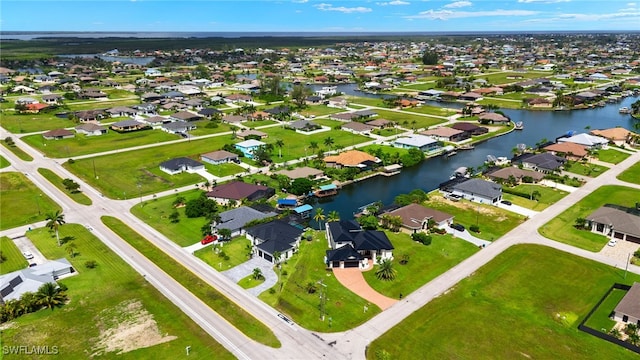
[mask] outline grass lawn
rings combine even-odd
[[[633,165],[620,174],[617,178],[620,180],[636,184],[640,184],[640,162],[638,162]]]
[[[386,351],[392,359],[414,358],[418,353],[436,359],[630,359],[634,354],[623,348],[578,330],[577,325],[587,314],[614,282],[626,282],[630,284],[640,278],[634,274],[624,281],[620,270],[553,249],[535,245],[517,245],[508,249],[443,295],[433,300],[369,345],[367,359],[376,359],[376,352]],[[464,335],[458,336],[462,326]]]
[[[245,289],[249,289],[255,287],[259,285],[265,281],[264,276],[259,279],[254,279],[253,275],[250,275],[238,281],[238,285]]]
[[[115,332],[132,331],[130,338],[145,341],[167,336],[176,337],[164,343],[144,348],[133,345],[135,350],[118,355],[114,352],[103,353],[106,358],[138,359],[145,358],[167,359],[183,356],[185,347],[191,345],[191,355],[201,359],[214,352],[224,359],[233,359],[232,355],[145,280],[98,239],[78,224],[67,224],[60,228],[61,235],[72,238],[77,248],[75,257],[69,257],[64,247],[58,247],[55,240],[46,229],[39,229],[29,232],[28,236],[45,256],[50,259],[67,258],[80,274],[59,281],[68,287],[67,292],[70,302],[61,308],[53,311],[43,310],[20,317],[15,321],[15,325],[3,330],[3,345],[21,345],[36,346],[45,344],[58,346],[62,358],[73,359],[89,358],[92,353],[103,350],[99,345],[99,340],[108,340],[109,335],[101,332],[101,328]],[[144,319],[135,319],[136,315],[149,314],[158,328],[141,326]],[[83,263],[93,259],[98,265],[93,269],[86,268]],[[137,313],[126,308],[129,303],[140,304]],[[141,329],[134,334],[133,326],[137,322]]]
[[[5,261],[0,263],[0,274],[4,274],[12,272],[18,270],[26,268],[28,266],[28,262],[17,247],[12,240],[5,236],[1,236],[0,239],[0,251],[4,257],[6,257]]]
[[[440,118],[436,118],[428,116],[418,115],[405,111],[400,112],[398,111],[392,111],[375,109],[373,110],[380,115],[375,118],[380,118],[396,122],[403,127],[415,129],[426,128],[441,123],[445,122],[445,120]]]
[[[193,218],[185,217],[185,207],[175,209],[173,203],[178,196],[182,196],[187,201],[197,198],[203,191],[195,189],[177,194],[155,199],[138,204],[131,208],[131,212],[137,217],[182,247],[192,245],[203,238],[201,227],[210,222],[203,217]],[[173,224],[169,219],[169,215],[176,209],[180,215],[179,222]]]
[[[541,194],[537,201],[503,192],[503,199],[510,201],[514,204],[520,206],[536,211],[541,211],[558,201],[568,194],[567,192],[553,188],[531,184],[520,184],[513,188],[515,190],[521,192],[530,194],[534,191],[537,191]]]
[[[344,111],[341,109],[335,108],[324,105],[311,105],[297,112],[304,116],[308,117],[312,115],[315,116],[321,116],[338,113]]]
[[[475,102],[481,105],[483,105],[494,104],[501,108],[516,109],[521,109],[522,107],[522,102],[520,101],[515,101],[506,99],[490,98],[484,98]]]
[[[423,114],[439,116],[450,116],[456,114],[456,110],[439,107],[426,105],[421,105],[423,106],[405,109],[404,111]]]
[[[298,253],[283,264],[281,282],[276,285],[273,294],[268,291],[261,293],[259,298],[288,316],[301,326],[313,331],[331,332],[344,331],[355,327],[363,323],[380,312],[379,308],[356,295],[339,283],[331,271],[327,270],[323,260],[327,249],[327,242],[324,236],[324,232],[314,230],[313,241],[302,241]],[[325,322],[320,320],[320,288],[326,289],[327,299],[325,306],[326,313]],[[316,284],[316,292],[311,294],[307,292],[306,287],[310,282]],[[363,313],[364,305],[368,305],[368,311]],[[318,284],[320,281],[325,284],[326,288]],[[331,323],[327,320],[331,316]]]
[[[55,140],[46,140],[39,134],[30,135],[22,138],[26,143],[52,158],[57,158],[72,157],[89,154],[132,147],[149,144],[153,144],[173,140],[178,140],[181,138],[176,135],[159,130],[146,130],[126,133],[120,133],[113,131],[108,131],[106,134],[98,136],[87,136],[83,134],[76,134],[74,138]]]
[[[479,238],[492,241],[502,236],[526,220],[523,216],[489,205],[480,204],[466,200],[461,200],[456,202],[446,199],[436,192],[429,193],[429,199],[424,205],[431,208],[442,211],[455,216],[455,222],[459,223],[468,228],[472,225],[478,224],[481,232],[473,235]]]
[[[203,162],[207,171],[211,174],[217,177],[225,177],[231,175],[233,175],[247,171],[240,166],[232,162],[215,165],[205,162]]]
[[[547,76],[549,75],[549,73],[537,72],[516,73],[512,72],[502,72],[498,73],[492,73],[476,75],[476,78],[483,78],[487,80],[491,84],[495,85],[511,83],[518,82],[528,79],[532,79]],[[509,77],[523,77],[514,79],[514,78],[509,79]]]
[[[47,213],[61,209],[54,201],[40,191],[26,176],[21,173],[15,172],[4,172],[0,174],[0,215],[0,230],[8,229],[45,220]]]
[[[72,121],[65,118],[56,117],[54,113],[30,114],[17,114],[12,111],[4,111],[0,117],[0,126],[11,132],[16,134],[23,133],[27,133],[70,127],[75,125]]]
[[[38,168],[38,172],[43,176],[51,183],[59,189],[69,197],[76,202],[80,204],[87,205],[92,205],[92,200],[80,191],[72,193],[73,192],[68,191],[62,183],[63,179],[56,174],[52,171],[48,169],[44,168]]]
[[[616,323],[615,321],[610,319],[609,316],[614,310],[622,298],[626,295],[627,291],[620,289],[613,289],[604,301],[600,305],[585,324],[585,325],[597,330],[601,330],[606,333],[610,331]]]
[[[250,241],[243,236],[235,238],[230,241],[221,243],[222,246],[218,248],[220,252],[216,253],[213,246],[208,246],[194,252],[195,256],[201,259],[215,269],[219,271],[224,271],[241,264],[245,262],[249,259],[247,246],[250,246]],[[229,257],[228,261],[222,256],[223,254]]]
[[[371,132],[373,133],[380,136],[387,137],[397,135],[399,132],[399,130],[395,128],[386,128],[382,129],[376,129]]]
[[[98,189],[106,196],[117,199],[137,197],[139,189],[142,194],[148,194],[205,181],[202,177],[196,174],[183,173],[175,175],[169,175],[159,169],[159,164],[170,159],[183,156],[198,159],[200,154],[221,149],[225,143],[234,143],[228,137],[222,136],[165,145],[128,152],[119,153],[77,160],[72,163],[65,162],[64,166],[89,184]],[[94,177],[94,170],[98,178]],[[142,186],[138,189],[137,184]]]
[[[431,81],[433,82],[427,82],[415,84],[401,84],[401,88],[406,89],[418,91],[430,90],[436,87],[436,82]]]
[[[607,149],[598,150],[597,155],[598,160],[609,163],[616,164],[624,160],[630,156],[630,154],[611,148]]]
[[[358,105],[371,106],[386,108],[387,106],[384,104],[383,99],[379,98],[359,97],[346,95],[348,96],[342,96],[348,99],[349,107],[353,107],[350,105],[353,103]],[[378,108],[373,111],[378,111]]]
[[[200,120],[198,121],[192,122],[196,125],[196,129],[188,131],[191,136],[197,136],[213,134],[228,132],[232,130],[229,124],[215,121],[215,122],[208,120]]]
[[[247,126],[248,128],[255,129],[255,128],[263,126],[276,124],[278,122],[271,120],[262,120],[258,121],[248,121],[243,123],[243,125]]]
[[[2,138],[2,141],[0,141],[0,145],[1,144],[19,158],[24,161],[29,161],[27,162],[33,161],[33,158],[28,154],[21,149],[21,148],[14,144],[15,145],[9,146]]]
[[[11,164],[8,160],[1,156],[0,157],[0,168],[4,168],[10,166]]]
[[[178,282],[211,308],[251,339],[271,347],[279,347],[280,343],[273,333],[267,327],[200,278],[177,262],[161,250],[153,245],[118,219],[111,217],[102,217],[103,222],[121,237],[164,271],[169,274]]]
[[[600,251],[607,242],[609,238],[603,235],[592,233],[587,230],[579,230],[574,227],[577,218],[585,218],[594,211],[604,204],[609,203],[629,207],[635,207],[635,203],[640,197],[640,190],[619,186],[602,186],[565,211],[549,222],[539,228],[540,234],[551,239],[594,252]]]
[[[574,161],[568,161],[564,166],[565,171],[580,175],[592,177],[596,177],[608,169],[607,167],[595,164],[589,163],[585,163]]]
[[[407,295],[409,294],[459,263],[479,250],[477,246],[463,240],[448,235],[432,235],[432,244],[428,246],[413,241],[409,235],[404,233],[398,233],[386,232],[394,247],[393,253],[394,257],[393,263],[397,273],[397,278],[393,281],[386,281],[378,280],[375,274],[376,266],[370,271],[362,273],[371,287],[380,293],[392,298],[399,298],[399,294]],[[406,265],[399,264],[405,254],[410,258]]]

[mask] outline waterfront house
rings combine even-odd
[[[441,188],[441,190],[452,195],[460,197],[472,201],[481,203],[496,204],[502,200],[502,186],[496,183],[476,178],[467,179],[463,178],[464,180],[460,182],[454,182],[445,188]]]
[[[509,181],[512,177],[516,182],[521,182],[523,178],[530,178],[532,182],[538,182],[544,178],[544,174],[536,171],[521,169],[517,167],[511,166],[512,167],[498,168],[487,173],[486,176],[492,180],[498,182],[505,181]]]
[[[525,153],[514,157],[511,161],[514,164],[522,164],[523,168],[538,171],[545,173],[550,173],[556,171],[560,171],[562,167],[567,160],[565,158],[549,153],[543,153],[537,154],[529,153]]]
[[[590,134],[601,137],[605,138],[619,146],[629,142],[633,133],[633,132],[621,127],[612,128],[599,130],[598,129],[590,131]]]
[[[224,150],[220,150],[212,152],[206,153],[201,155],[201,160],[210,164],[217,165],[229,162],[234,162],[239,161],[239,157],[237,154]]]
[[[107,133],[107,128],[104,127],[100,125],[93,123],[85,123],[79,125],[75,127],[76,132],[88,136],[95,136],[102,135]]]
[[[613,314],[613,319],[616,321],[640,326],[640,283],[634,282],[630,289],[627,292],[614,309]]]
[[[305,166],[289,170],[280,170],[275,173],[277,174],[284,175],[293,180],[300,178],[304,178],[314,180],[319,180],[325,178],[324,171]]]
[[[299,228],[282,221],[277,220],[270,222],[254,226],[246,230],[246,238],[250,240],[253,247],[253,252],[258,256],[274,264],[290,259],[296,251],[299,246],[303,230]],[[276,254],[280,254],[278,259],[274,258]]]
[[[251,184],[238,181],[234,181],[224,184],[215,186],[207,193],[207,197],[212,199],[222,205],[227,205],[231,201],[240,202],[244,200],[253,201],[264,198],[267,199],[275,194],[275,190],[272,188],[260,185]]]
[[[553,154],[561,156],[571,160],[579,160],[583,158],[588,155],[588,151],[586,147],[582,145],[571,142],[559,142],[559,143],[548,145],[542,149],[548,151]]]
[[[397,139],[393,142],[393,146],[396,147],[406,149],[417,149],[423,152],[429,152],[434,151],[440,148],[440,142],[432,137],[421,135],[414,134],[408,137],[401,137]]]
[[[219,213],[220,218],[219,222],[213,221],[211,224],[211,232],[216,235],[220,229],[226,229],[230,230],[232,238],[238,236],[243,235],[245,232],[244,226],[249,223],[254,221],[261,220],[276,216],[277,213],[269,211],[267,212],[263,212],[247,206],[240,206],[240,207]]]
[[[482,124],[498,124],[505,125],[509,123],[510,119],[507,117],[501,114],[493,112],[484,112],[479,115],[479,122]]]
[[[325,234],[332,249],[326,252],[326,263],[329,268],[359,267],[365,268],[370,260],[375,264],[380,260],[389,259],[393,259],[393,245],[384,232],[373,230],[363,230],[357,222],[353,220],[345,220],[327,223]]]
[[[189,158],[183,157],[179,157],[161,163],[159,169],[171,175],[174,175],[183,172],[194,173],[205,169],[203,164],[195,160]]]
[[[440,211],[428,208],[418,204],[413,203],[383,214],[391,216],[399,216],[402,220],[402,227],[407,231],[411,233],[419,232],[428,228],[429,221],[433,221],[435,227],[444,227],[453,222],[454,216]]]
[[[324,161],[327,167],[337,167],[335,168],[352,167],[364,170],[373,167],[381,163],[380,159],[369,154],[358,150],[350,150],[338,154],[325,157]]]
[[[636,243],[640,243],[640,210],[611,204],[606,204],[586,217],[588,224],[592,232],[602,234],[608,236],[613,239],[619,239]]]
[[[569,142],[581,145],[589,149],[594,149],[606,147],[609,141],[606,139],[599,136],[596,136],[585,133],[580,133],[582,134],[578,134],[568,137],[564,137],[556,139],[559,143],[564,142]]]
[[[248,159],[253,159],[253,152],[260,147],[266,145],[265,143],[257,140],[251,139],[250,140],[246,140],[242,142],[235,144],[235,148],[241,151],[245,157],[250,158]]]
[[[456,122],[452,127],[453,129],[460,130],[466,132],[469,136],[473,136],[482,135],[488,133],[488,129],[484,127],[481,127],[471,123],[467,122]]]
[[[471,136],[468,132],[448,127],[438,127],[438,128],[422,131],[418,134],[429,136],[438,140],[442,141],[457,142],[468,139]]]

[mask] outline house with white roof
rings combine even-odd
[[[416,134],[409,137],[401,137],[395,140],[393,144],[394,147],[409,149],[414,148],[420,150],[424,152],[428,152],[436,150],[440,147],[440,142],[432,137],[423,135]]]
[[[66,258],[49,261],[45,263],[24,269],[5,274],[0,276],[0,304],[10,300],[14,300],[18,299],[25,293],[30,292],[35,293],[43,285],[47,283],[54,283],[59,277],[75,273],[75,270]]]
[[[261,146],[266,145],[265,143],[254,139],[250,139],[239,143],[235,144],[235,148],[239,150],[243,153],[245,157],[252,159],[253,159],[253,152]]]
[[[609,140],[605,138],[598,136],[592,135],[585,133],[580,133],[582,134],[577,134],[573,136],[565,138],[559,138],[557,143],[568,142],[578,144],[584,146],[589,149],[601,148],[605,148],[609,142]]]

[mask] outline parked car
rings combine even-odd
[[[611,239],[608,243],[607,245],[612,247],[616,246],[617,242],[617,240],[615,239]]]
[[[35,263],[30,263],[29,265],[30,269],[32,267],[34,267],[38,265]]]
[[[28,260],[30,260],[34,258],[34,255],[28,251],[24,251],[23,253],[22,251],[23,256]]]
[[[207,235],[201,240],[201,244],[204,245],[211,243],[217,240],[218,237],[215,235]]]
[[[502,200],[501,203],[508,206],[512,205],[512,203],[510,201],[506,200]]]
[[[454,223],[449,225],[451,226],[450,227],[458,231],[465,231],[465,227],[462,225],[458,223]]]

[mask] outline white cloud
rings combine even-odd
[[[363,7],[352,7],[350,8],[341,6],[339,7],[335,7],[331,4],[323,3],[319,4],[313,6],[322,11],[335,11],[345,13],[365,13],[370,12],[373,10],[371,8]]]
[[[445,8],[460,8],[470,6],[473,4],[469,1],[456,1],[451,3],[450,3],[443,6]]]
[[[626,4],[627,6],[632,7],[636,7],[637,3],[633,2],[630,2]]]
[[[565,20],[590,21],[596,21],[600,20],[621,18],[636,17],[640,17],[640,10],[636,9],[632,11],[622,11],[614,13],[592,14],[583,14],[579,13],[567,14],[562,14],[557,16],[557,19]]]
[[[408,2],[400,0],[393,0],[395,1],[385,2],[377,2],[376,4],[380,6],[385,6],[389,5],[391,6],[406,5],[410,5],[410,2]]]
[[[496,9],[498,10],[478,11],[462,11],[440,10],[430,10],[421,12],[415,15],[405,17],[408,19],[434,19],[445,20],[457,18],[485,17],[498,16],[530,16],[538,14],[538,11],[518,10],[508,10]]]

